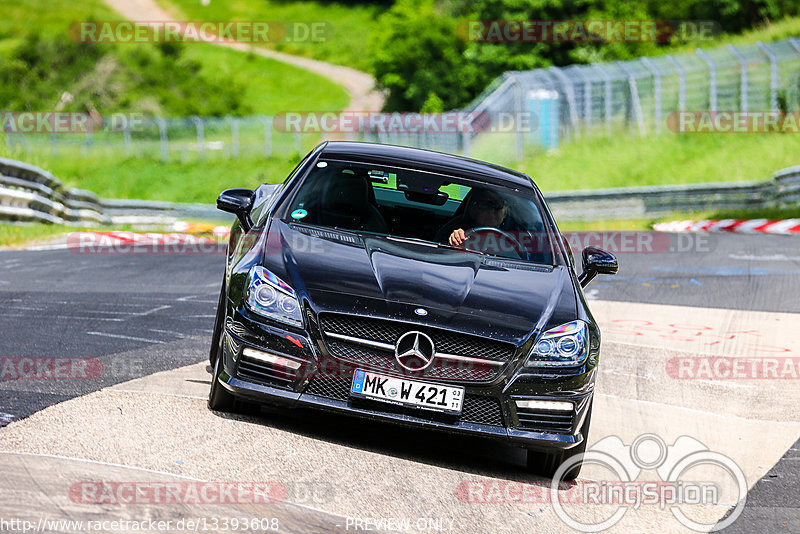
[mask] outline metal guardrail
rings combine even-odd
[[[20,222],[40,222],[56,224],[89,226],[134,224],[139,225],[164,225],[181,219],[226,220],[228,219],[211,204],[181,204],[154,201],[101,199],[91,192],[78,189],[66,188],[62,182],[47,171],[30,164],[0,157],[0,220]]]
[[[800,204],[800,165],[777,171],[771,180],[761,182],[696,184],[608,189],[604,190],[554,192],[544,194],[557,220],[563,221],[638,218],[666,215],[678,212],[775,207],[784,207]],[[213,204],[183,204],[167,202],[123,199],[119,200],[103,199],[88,191],[65,188],[62,182],[46,171],[35,166],[0,157],[0,220],[40,222],[87,226],[116,224],[151,225],[164,225],[181,219],[228,220],[226,215],[216,210]]]
[[[545,194],[547,201],[557,220],[563,221],[617,219],[639,219],[667,215],[680,212],[688,212],[787,207],[800,205],[800,165],[780,170],[774,174],[771,180],[759,182],[716,183],[624,188],[616,188],[592,191],[569,191]]]
[[[619,219],[641,219],[681,212],[694,212],[714,210],[755,209],[775,205],[775,181],[761,182],[693,184],[685,185],[621,188],[593,191],[568,191],[544,195],[557,220],[561,221]],[[792,175],[800,185],[800,172]]]

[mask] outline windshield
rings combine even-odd
[[[542,213],[535,196],[519,190],[493,186],[455,177],[400,168],[335,161],[320,161],[310,172],[285,212],[287,221],[403,239],[419,240],[464,251],[548,265],[554,265],[553,251]],[[452,239],[460,233],[462,239]]]

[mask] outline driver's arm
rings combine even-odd
[[[458,228],[451,233],[448,239],[448,241],[451,246],[460,246],[467,240],[464,229]]]

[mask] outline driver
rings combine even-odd
[[[475,228],[483,227],[500,228],[508,213],[508,204],[499,194],[487,189],[474,189],[471,194],[469,203],[463,215],[456,217],[440,230],[441,237],[448,236],[447,241],[451,246],[461,246],[468,238],[465,231]]]

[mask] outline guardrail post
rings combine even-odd
[[[461,136],[462,140],[462,155],[466,157],[470,157],[470,151],[471,147],[470,145],[471,141],[470,132],[468,131],[463,131]]]
[[[510,74],[513,83],[514,103],[514,119],[516,126],[515,130],[516,138],[516,157],[519,162],[524,158],[524,134],[519,124],[523,108],[522,99],[523,88],[521,83],[515,74]]]
[[[619,61],[615,62],[626,75],[628,78],[628,83],[630,95],[630,106],[634,120],[637,124],[640,136],[646,134],[642,112],[638,92],[638,88],[635,77],[623,62]]]
[[[661,73],[655,65],[646,57],[640,58],[642,64],[646,66],[653,76],[654,84],[653,96],[654,98],[654,113],[655,129],[656,133],[661,133],[662,102],[661,81]]]
[[[272,153],[272,117],[268,117],[264,115],[259,115],[258,118],[264,125],[264,149],[265,157],[269,158]]]
[[[768,58],[770,62],[770,105],[772,111],[778,111],[778,100],[777,96],[778,84],[778,69],[777,58],[773,52],[763,43],[761,41],[757,41],[756,43],[762,51]]]
[[[85,136],[85,141],[82,147],[87,152],[91,149],[92,145],[92,141],[91,132],[93,125],[90,119],[89,124],[86,129]]]
[[[748,84],[747,61],[746,59],[735,46],[730,44],[726,47],[736,56],[740,63],[741,74],[740,77],[740,111],[748,111]]]
[[[197,116],[193,116],[189,118],[195,125],[197,134],[197,138],[198,146],[199,153],[202,159],[205,159],[205,149],[204,126],[202,120]]]
[[[126,153],[129,157],[132,153],[132,144],[130,126],[130,119],[126,116],[123,122],[123,139]]]
[[[240,152],[239,135],[238,120],[234,117],[228,115],[227,119],[230,124],[231,128],[232,150],[231,154],[234,159],[238,159]]]
[[[591,82],[587,76],[584,73],[580,66],[576,70],[583,79],[583,120],[586,130],[591,126],[592,119],[591,115],[592,113],[591,92]]]
[[[560,81],[564,88],[564,92],[566,96],[570,121],[570,125],[572,129],[577,130],[577,126],[578,120],[575,99],[574,88],[572,82],[563,72],[560,68],[552,66],[548,69]]]
[[[605,108],[604,117],[607,132],[610,136],[611,130],[612,102],[612,88],[610,76],[600,64],[595,63],[591,65],[595,70],[599,72],[605,83],[605,87],[604,108]]]
[[[168,143],[167,126],[166,121],[162,118],[158,117],[154,117],[154,121],[159,128],[160,142],[160,147],[162,159],[166,163],[169,159],[169,150]]]
[[[671,55],[667,55],[666,57],[676,68],[678,72],[679,76],[679,101],[678,105],[680,111],[685,111],[686,101],[686,75],[685,70],[681,64]]]
[[[709,105],[710,111],[714,112],[717,111],[717,70],[715,62],[712,59],[706,52],[697,48],[696,53],[707,63],[709,70]]]

